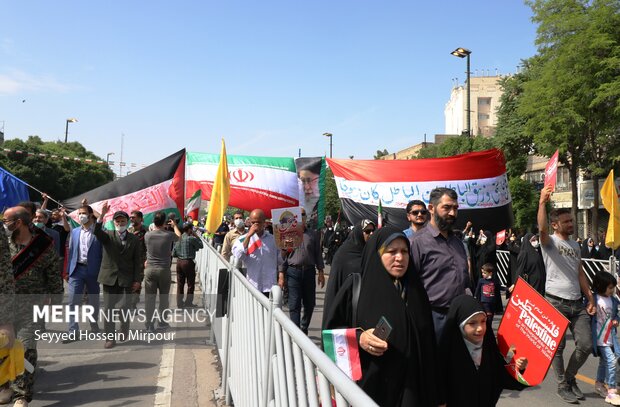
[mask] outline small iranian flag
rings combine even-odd
[[[258,236],[258,235],[254,234],[250,237],[250,241],[248,245],[247,254],[251,254],[255,251],[262,246],[262,242]],[[245,235],[241,237],[240,236],[239,240],[242,244],[247,237],[247,235]]]
[[[193,219],[198,219],[198,212],[200,208],[201,204],[201,190],[199,189],[195,191],[195,192],[188,200],[186,206],[186,214],[192,216]],[[191,213],[194,212],[196,213]]]
[[[383,220],[382,205],[381,200],[380,198],[377,213],[377,228],[381,228],[382,226]]]
[[[325,352],[348,377],[355,381],[361,379],[362,375],[357,338],[355,328],[343,329],[323,330],[322,334],[324,349]]]

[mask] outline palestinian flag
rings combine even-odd
[[[151,223],[156,212],[161,211],[168,213],[175,213],[178,219],[183,212],[184,198],[184,184],[185,148],[143,169],[75,197],[66,200],[61,203],[69,209],[75,211],[71,214],[75,220],[76,211],[81,205],[81,200],[86,199],[91,207],[98,212],[105,201],[109,201],[110,207],[105,220],[111,222],[114,211],[123,210],[129,214],[133,210],[139,210],[143,213],[145,226]]]
[[[299,206],[299,189],[294,158],[246,156],[238,155],[227,155],[227,160],[230,177],[230,195],[228,205],[248,211],[259,208],[264,210],[267,217],[271,217],[271,210],[277,208]],[[202,190],[202,199],[209,201],[220,160],[220,154],[187,152],[186,191]]]
[[[354,381],[361,379],[362,375],[359,351],[355,328],[343,329],[323,330],[322,335],[324,351],[345,374]]]
[[[455,228],[463,229],[467,221],[471,221],[477,229],[490,230],[495,233],[511,226],[513,219],[511,200],[503,153],[497,149],[482,151],[444,158],[409,160],[341,160],[327,159],[328,164],[332,170],[345,215],[352,223],[377,217],[378,206],[381,202],[383,224],[393,225],[404,230],[409,226],[406,215],[406,205],[411,200],[418,199],[428,204],[431,190],[438,187],[446,187],[454,189],[458,196],[459,211]]]
[[[192,219],[198,219],[198,214],[201,204],[201,191],[196,189],[196,192],[191,196],[187,202],[185,212],[186,210],[186,214],[192,217]]]

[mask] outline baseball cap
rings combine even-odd
[[[119,210],[121,211],[116,211],[113,216],[113,219],[115,219],[119,217],[123,217],[129,220],[129,216],[125,211]]]

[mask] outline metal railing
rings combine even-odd
[[[596,271],[605,270],[617,276],[620,269],[619,260],[612,256],[608,260],[588,259],[582,259],[582,265],[585,273],[591,284]],[[497,250],[497,271],[499,280],[504,287],[506,286],[509,280],[510,256],[508,251],[502,250]]]
[[[233,402],[237,406],[274,406],[278,407],[331,406],[333,398],[338,406],[376,406],[372,399],[354,382],[349,379],[289,318],[281,309],[282,298],[279,286],[273,287],[269,298],[252,286],[238,269],[234,268],[209,245],[205,243],[205,248],[198,252],[196,260],[203,292],[203,303],[211,317],[213,331],[212,338],[217,345],[222,365],[222,381],[221,394],[225,395],[227,405]],[[229,285],[227,315],[222,317],[215,316],[215,306],[223,299],[217,295],[220,269],[228,269]]]

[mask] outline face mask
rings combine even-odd
[[[37,222],[33,223],[35,227],[39,228],[43,228],[45,225],[44,223],[40,222]]]
[[[115,228],[118,233],[122,233],[126,231],[127,227],[127,225],[120,226],[116,225],[115,224]]]
[[[8,225],[4,224],[4,230],[7,237],[10,238],[12,237],[13,231],[10,230]]]
[[[481,239],[480,237],[480,244],[483,245],[486,243],[487,239],[486,237],[482,237]]]
[[[240,230],[241,229],[245,228],[245,223],[243,219],[235,219],[234,222],[235,227]]]
[[[485,279],[490,280],[492,277],[492,275],[487,275],[485,278]]]
[[[532,247],[536,249],[537,248],[539,247],[539,241],[534,241],[532,242],[531,243]]]
[[[80,224],[85,225],[89,220],[89,215],[85,214],[80,214],[79,216],[79,220]]]

